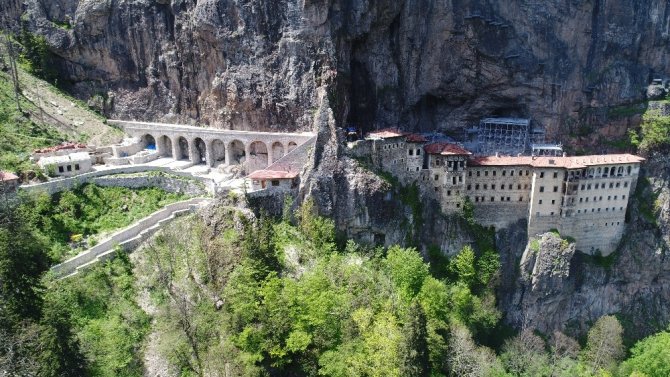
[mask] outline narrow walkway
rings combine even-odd
[[[97,245],[51,268],[52,273],[59,279],[66,278],[74,275],[80,271],[99,262],[113,258],[116,246],[118,246],[125,251],[130,251],[146,240],[163,226],[162,225],[178,216],[189,213],[213,200],[209,198],[193,198],[188,200],[170,204],[146,217],[123,229],[116,232],[102,241]]]

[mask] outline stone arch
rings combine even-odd
[[[609,175],[610,177],[615,175],[615,167],[612,167],[611,166]]]
[[[157,149],[160,156],[171,157],[172,157],[173,153],[172,146],[172,141],[168,136],[164,135],[160,136],[157,142]]]
[[[272,144],[271,150],[272,148],[272,159],[271,163],[273,163],[279,159],[284,156],[284,147],[282,143],[278,141],[277,141]]]
[[[246,162],[247,171],[248,173],[266,168],[268,165],[269,157],[267,145],[261,141],[253,141],[249,146],[249,155]]]
[[[176,155],[174,156],[175,160],[179,160],[188,159],[189,157],[189,145],[187,139],[182,136],[181,136],[177,138],[175,151]]]
[[[142,144],[143,142],[144,149],[155,150],[156,150],[157,146],[156,144],[156,140],[153,136],[149,134],[146,134],[141,137]]]
[[[619,167],[617,173],[618,175],[622,175],[623,173],[623,167]]]
[[[288,142],[287,153],[289,153],[294,150],[297,146],[297,145],[298,144],[293,141]]]
[[[245,145],[239,140],[234,140],[229,143],[228,148],[228,164],[232,165],[236,165],[243,164],[246,158]]]
[[[211,153],[212,159],[211,163],[213,167],[226,162],[226,150],[224,142],[219,139],[214,139],[211,144]]]
[[[196,137],[192,143],[193,149],[192,162],[195,164],[199,164],[206,163],[207,159],[207,148],[205,142],[200,137]]]
[[[632,171],[632,167],[630,166],[629,165],[626,169],[627,175],[630,175]]]

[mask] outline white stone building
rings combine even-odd
[[[92,170],[92,159],[88,152],[76,152],[71,154],[45,157],[43,157],[36,163],[48,174],[52,174],[56,176],[63,176],[67,177],[85,173]]]

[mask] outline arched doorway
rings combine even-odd
[[[288,149],[287,147],[288,152],[286,153],[289,153],[294,150],[297,146],[298,145],[294,142],[292,141],[288,143]]]
[[[144,145],[144,149],[152,150],[156,150],[156,141],[154,137],[151,135],[147,134],[143,136],[141,140]]]
[[[284,147],[281,142],[274,142],[272,145],[272,163],[273,163],[282,157],[283,157],[284,153]]]
[[[245,149],[244,145],[241,141],[237,140],[233,140],[229,145],[228,150],[229,155],[228,162],[231,165],[237,165],[241,164],[245,162]]]
[[[200,138],[195,138],[193,142],[194,147],[193,161],[191,161],[195,164],[199,164],[206,163],[206,145],[204,141]]]
[[[249,150],[250,154],[248,157],[246,164],[247,169],[246,169],[248,173],[266,168],[268,165],[268,150],[266,144],[261,141],[255,141],[250,144]]]
[[[177,152],[177,156],[175,156],[175,159],[178,160],[188,159],[189,157],[189,150],[188,141],[183,137],[179,137],[177,140],[177,145],[178,147]]]
[[[211,149],[213,150],[211,151],[212,155],[212,166],[216,166],[222,163],[225,163],[225,144],[221,140],[217,139],[212,142]]]
[[[172,142],[171,140],[168,136],[164,135],[160,137],[159,137],[157,146],[159,152],[161,156],[170,157],[172,157]]]

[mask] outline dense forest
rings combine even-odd
[[[148,353],[163,361],[169,374],[186,376],[223,375],[427,376],[667,376],[670,372],[670,332],[659,333],[626,348],[621,324],[614,315],[599,318],[584,339],[574,339],[562,333],[541,334],[527,328],[516,334],[501,325],[494,294],[498,276],[498,255],[491,249],[465,247],[458,255],[439,266],[428,264],[414,248],[373,248],[336,240],[333,221],[317,216],[310,201],[292,213],[288,203],[282,220],[265,216],[255,219],[235,207],[217,207],[214,221],[206,222],[197,214],[174,222],[131,257],[119,252],[116,259],[72,278],[54,282],[45,272],[51,262],[43,236],[33,220],[39,213],[35,207],[3,202],[0,235],[0,334],[3,340],[0,350],[0,369],[14,375],[65,376],[140,376],[148,368],[157,368]]]

